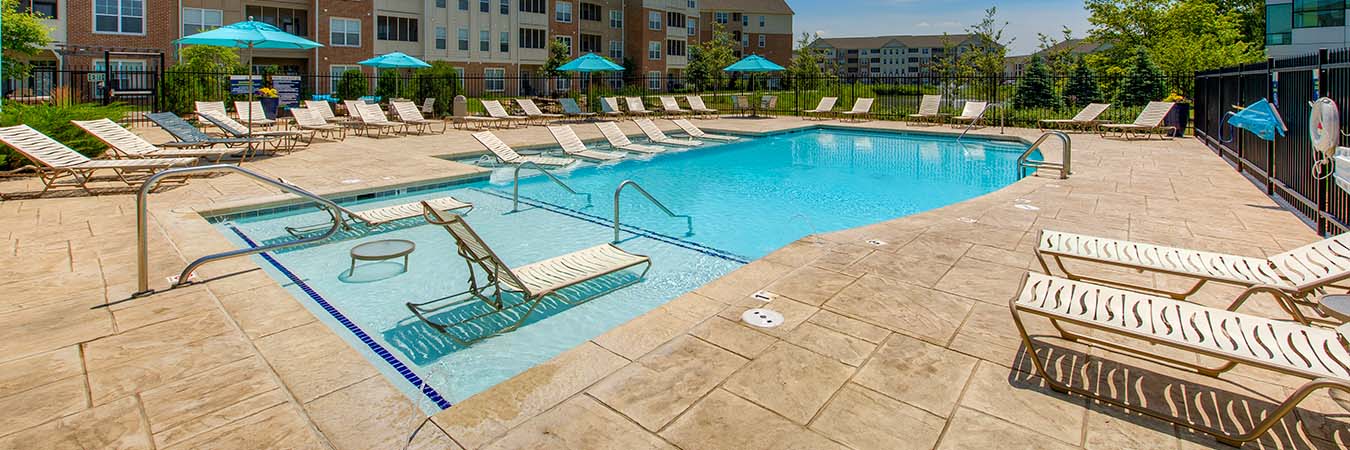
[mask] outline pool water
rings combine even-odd
[[[570,299],[591,298],[577,307],[546,300],[521,329],[463,347],[416,319],[404,304],[434,300],[466,290],[470,269],[456,253],[454,241],[444,229],[415,218],[363,232],[343,232],[338,239],[254,256],[263,267],[428,412],[440,410],[574,347],[803,236],[845,229],[918,213],[992,192],[1019,179],[1015,160],[1026,147],[1023,143],[910,134],[819,129],[780,134],[601,165],[583,165],[553,173],[583,196],[571,194],[537,173],[520,179],[520,206],[513,210],[511,169],[496,169],[488,179],[347,203],[346,208],[363,209],[449,195],[475,205],[466,222],[512,267],[612,241],[615,190],[624,180],[633,180],[676,214],[691,216],[692,222],[670,217],[630,187],[621,195],[621,249],[652,257],[653,268],[639,281],[633,272],[599,279],[562,293]],[[309,208],[282,212],[212,218],[217,228],[242,247],[291,239],[284,228],[325,222],[328,213]],[[380,239],[405,239],[417,243],[405,273],[400,260],[360,262],[349,275],[351,247]]]

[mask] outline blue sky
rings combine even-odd
[[[828,37],[911,34],[962,33],[966,27],[979,21],[989,6],[997,6],[1000,20],[1009,22],[1005,33],[1016,38],[1011,46],[1010,55],[1031,53],[1037,49],[1037,32],[1059,37],[1061,25],[1068,25],[1074,32],[1075,37],[1083,37],[1089,28],[1082,0],[1009,0],[1001,1],[979,0],[787,0],[795,12],[794,25],[796,36],[804,32],[819,32]]]

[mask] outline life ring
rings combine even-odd
[[[1340,133],[1339,110],[1336,104],[1331,98],[1321,97],[1310,104],[1311,108],[1309,118],[1309,135],[1314,149],[1321,153],[1327,158],[1333,157],[1339,142]]]

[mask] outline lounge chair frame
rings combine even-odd
[[[600,121],[595,124],[612,148],[618,149],[634,153],[653,154],[663,153],[667,150],[663,147],[633,143],[623,131],[619,127],[617,122],[607,121]]]
[[[271,143],[274,150],[289,152],[293,151],[301,142],[307,147],[312,141],[315,133],[311,131],[253,131],[246,126],[228,117],[212,112],[203,112],[198,115],[225,133],[228,137],[238,139],[258,138],[265,139],[265,143]]]
[[[651,119],[643,118],[637,118],[632,120],[641,130],[651,142],[660,144],[693,147],[703,145],[703,142],[693,139],[677,139],[667,136]]]
[[[858,121],[871,120],[871,109],[875,100],[874,98],[857,98],[851,110],[841,112],[839,118],[841,121],[848,120]]]
[[[219,144],[228,147],[246,146],[248,150],[247,156],[257,152],[257,144],[268,144],[272,139],[264,138],[220,138],[212,137],[175,114],[171,112],[147,113],[146,118],[170,134],[170,135],[178,141],[162,145],[177,148],[209,148]]]
[[[23,156],[36,163],[34,167],[44,187],[37,195],[42,195],[60,184],[57,182],[67,177],[73,177],[76,185],[90,195],[95,195],[88,185],[95,171],[104,170],[112,170],[120,181],[131,186],[137,185],[127,175],[133,172],[145,171],[151,174],[175,167],[189,166],[196,162],[196,158],[140,159],[120,160],[95,160],[88,158],[50,137],[26,125],[17,125],[8,127],[0,128],[0,141]],[[184,177],[180,182],[186,182]]]
[[[623,160],[627,153],[606,152],[589,149],[569,125],[552,125],[547,127],[566,155],[598,163]]]
[[[1118,137],[1128,140],[1142,135],[1146,140],[1156,133],[1162,140],[1170,139],[1169,132],[1174,131],[1176,127],[1163,125],[1167,115],[1176,104],[1172,102],[1162,102],[1154,101],[1147,104],[1132,124],[1098,124],[1098,130],[1100,137],[1107,137],[1113,132],[1118,133]]]
[[[226,156],[239,155],[238,164],[244,162],[244,150],[227,150],[204,148],[159,148],[109,119],[103,118],[98,120],[83,121],[73,120],[72,123],[109,146],[108,153],[117,159],[170,158],[182,157],[207,159],[214,163],[221,163]]]
[[[628,109],[627,113],[630,115],[645,116],[649,116],[655,114],[654,111],[646,109],[645,104],[641,97],[629,96],[631,97],[624,97],[625,102]]]
[[[335,135],[339,141],[345,140],[347,130],[349,127],[338,124],[328,123],[321,112],[308,108],[293,108],[289,110],[294,120],[296,127],[301,130],[314,132],[327,139],[333,139]]]
[[[518,124],[526,124],[532,119],[527,116],[518,116],[509,114],[501,103],[497,100],[480,99],[480,102],[489,116],[497,119],[502,123],[504,127],[513,127]]]
[[[549,122],[565,118],[566,116],[562,114],[548,113],[544,113],[532,99],[522,98],[515,99],[517,104],[526,115],[527,120],[531,120],[540,125],[547,125]]]
[[[802,111],[802,116],[803,120],[811,119],[814,120],[827,120],[833,118],[836,114],[833,109],[838,99],[837,97],[822,97],[815,109]]]
[[[686,101],[690,106],[690,110],[694,118],[705,118],[708,116],[715,118],[719,115],[719,110],[708,108],[700,95],[686,95]]]
[[[620,108],[617,97],[601,97],[602,113],[603,115],[611,117],[623,117],[625,114]]]
[[[693,114],[692,110],[683,109],[679,105],[675,96],[658,96],[658,98],[661,103],[663,113],[668,116],[690,116]]]
[[[1077,131],[1084,132],[1095,131],[1102,122],[1097,118],[1106,110],[1110,107],[1110,103],[1091,103],[1078,112],[1073,118],[1067,119],[1043,119],[1038,122],[1038,127],[1042,130],[1054,128],[1060,128],[1072,131]]]
[[[970,128],[979,127],[983,127],[983,120],[988,110],[989,106],[988,102],[978,101],[968,101],[963,105],[962,114],[950,117],[951,125],[952,128],[961,128],[963,125]]]
[[[568,158],[564,158],[534,155],[521,155],[490,131],[482,131],[471,134],[473,137],[489,150],[489,154],[483,156],[490,157],[498,163],[508,165],[517,165],[529,162],[542,166],[551,167],[563,167],[573,164],[575,160]]]
[[[921,97],[918,113],[910,114],[906,117],[906,125],[922,124],[937,125],[941,124],[945,116],[940,112],[943,96],[939,95],[926,94]]]
[[[441,120],[426,119],[416,104],[410,101],[390,101],[390,107],[398,117],[400,122],[405,123],[405,131],[410,127],[415,127],[417,134],[425,134],[433,131],[436,124],[440,124],[441,126],[437,134],[443,134],[449,126],[445,121]]]
[[[565,97],[558,100],[562,108],[564,117],[582,120],[589,120],[595,117],[597,114],[593,112],[582,111],[575,99]]]

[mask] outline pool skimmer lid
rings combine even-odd
[[[766,308],[754,308],[744,312],[741,317],[742,321],[752,326],[762,328],[773,328],[783,324],[784,318],[782,314]]]
[[[770,292],[766,290],[762,290],[752,294],[752,297],[758,300],[765,302],[769,302],[778,298],[779,297],[777,294]]]

